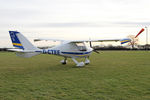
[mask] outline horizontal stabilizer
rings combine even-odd
[[[17,56],[27,58],[41,54],[39,53],[41,52],[37,52],[32,50],[28,50],[16,49],[6,49],[9,51],[17,52],[16,53]]]
[[[33,56],[39,55],[41,53],[35,52],[26,53],[22,52],[17,52],[16,55],[20,57],[27,58],[29,58]]]
[[[6,49],[9,51],[18,52],[29,53],[33,53],[37,51],[33,50],[28,50],[16,49]]]
[[[23,52],[25,50],[19,49],[7,49],[8,51],[19,52]]]

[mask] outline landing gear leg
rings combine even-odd
[[[67,58],[65,56],[65,59],[60,61],[63,65],[67,64]]]
[[[85,64],[87,65],[91,62],[90,61],[86,56],[85,60]]]
[[[77,68],[78,67],[83,67],[85,65],[84,62],[79,62],[74,58],[71,59],[76,63]]]

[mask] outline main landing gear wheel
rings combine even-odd
[[[67,64],[67,58],[65,58],[65,59],[60,61],[63,65]]]

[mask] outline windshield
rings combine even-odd
[[[82,41],[82,43],[76,43],[77,46],[80,51],[86,51],[87,50],[85,45]]]

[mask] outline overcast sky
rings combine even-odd
[[[86,39],[90,38],[94,39],[115,38],[122,38],[127,36],[131,34],[136,35],[139,30],[143,27],[150,25],[150,0],[0,0],[0,47],[10,47],[11,43],[8,32],[10,30],[16,30],[22,33],[31,40],[35,38],[48,38],[71,39]],[[145,42],[145,32],[139,36],[141,44]]]

